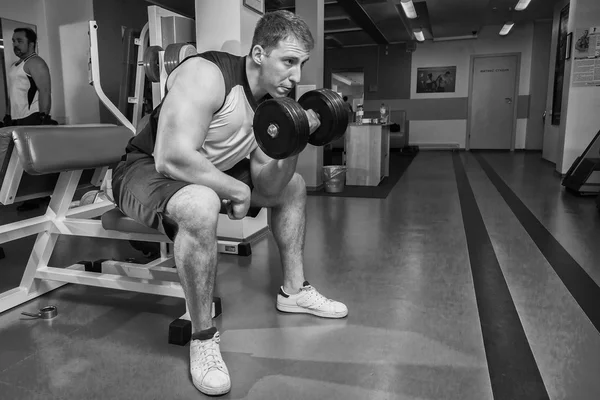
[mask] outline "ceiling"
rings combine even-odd
[[[558,0],[532,0],[526,10],[519,12],[512,10],[519,0],[413,0],[418,17],[414,19],[407,19],[399,0],[325,0],[325,20],[324,24],[325,46],[329,48],[337,48],[353,46],[415,42],[413,30],[422,29],[426,39],[442,40],[456,38],[475,37],[482,27],[488,25],[502,25],[507,21],[513,21],[518,25],[527,22],[552,18],[554,5]],[[156,4],[194,18],[195,0],[145,0],[151,4]],[[281,9],[295,11],[295,2],[304,0],[265,0],[265,11]]]
[[[324,25],[325,45],[329,48],[412,42],[416,41],[412,32],[416,29],[422,29],[426,39],[446,39],[472,37],[485,25],[502,25],[507,21],[512,21],[518,24],[544,19],[552,19],[555,0],[532,0],[527,9],[519,12],[512,10],[519,0],[413,0],[418,17],[414,19],[407,19],[399,0],[325,0],[325,20]],[[281,9],[294,10],[296,0],[265,0],[266,11]]]

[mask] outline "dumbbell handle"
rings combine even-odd
[[[268,128],[267,131],[267,132],[273,139],[277,137],[279,133],[279,126],[275,123],[271,123]],[[321,120],[320,114],[313,110],[317,116],[318,119]]]

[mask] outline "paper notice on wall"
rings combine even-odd
[[[591,27],[584,29],[577,29],[575,33],[573,73],[573,86],[600,86],[600,27]]]
[[[576,29],[574,41],[574,59],[595,58],[600,57],[600,27],[589,27],[591,28],[580,29]]]
[[[573,70],[573,86],[600,86],[600,57],[595,59],[583,59],[574,61]]]

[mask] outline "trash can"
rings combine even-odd
[[[323,179],[326,192],[331,193],[338,193],[343,191],[345,186],[346,172],[346,167],[344,166],[332,165],[334,166],[323,166]]]

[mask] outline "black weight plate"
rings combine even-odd
[[[345,127],[341,124],[343,124],[343,113],[339,106],[341,99],[336,93],[328,89],[322,89],[324,95],[328,97],[333,111],[335,123],[332,129],[330,136],[332,142],[345,132]]]
[[[303,108],[295,101],[290,98],[286,98],[285,102],[286,102],[288,106],[288,110],[292,116],[295,122],[296,128],[296,139],[295,137],[296,148],[294,152],[290,155],[293,156],[299,154],[305,148],[308,143],[310,132],[309,124],[307,115]]]
[[[309,124],[308,117],[305,110],[297,102],[290,98],[290,109],[296,117],[297,127],[297,132],[298,138],[297,143],[299,144],[298,151],[293,155],[299,154],[305,148],[308,143],[310,135],[310,129]]]
[[[274,159],[284,159],[297,154],[306,146],[307,140],[306,128],[301,128],[308,125],[307,117],[297,104],[290,98],[277,98],[268,100],[260,104],[256,110],[253,122],[254,133],[258,144],[265,154]],[[273,137],[269,133],[269,128],[271,125],[276,126],[278,130],[277,135]]]
[[[150,82],[160,82],[160,70],[159,53],[163,49],[159,46],[149,46],[144,52],[143,61],[145,74]]]
[[[191,55],[197,53],[195,48],[193,45],[185,43],[175,43],[167,46],[165,51],[164,58],[165,71],[169,74],[186,58]]]
[[[335,115],[328,98],[319,90],[313,90],[302,95],[299,100],[299,104],[306,110],[313,110],[318,114],[320,121],[320,126],[309,138],[309,143],[316,146],[322,146],[330,142],[332,137],[331,134],[333,130],[335,122]]]
[[[335,120],[335,125],[333,129],[332,135],[333,139],[331,141],[336,140],[340,138],[345,134],[348,124],[348,120],[349,118],[347,109],[344,103],[342,98],[335,92],[329,89],[319,89],[323,91],[323,94],[329,98],[331,102],[332,108],[334,110]]]

